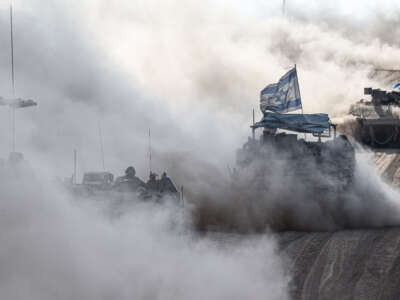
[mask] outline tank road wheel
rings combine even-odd
[[[369,127],[363,126],[361,127],[360,128],[360,142],[366,145],[368,145],[372,146],[373,142],[373,138],[372,140],[370,132],[369,129]]]

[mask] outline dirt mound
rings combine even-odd
[[[288,258],[288,267],[292,274],[291,291],[293,299],[400,299],[400,228],[390,228],[378,230],[340,231],[333,233],[322,232],[308,233],[288,232],[277,234],[282,254]]]

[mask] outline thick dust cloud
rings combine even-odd
[[[335,165],[344,164],[339,160],[346,159],[335,154],[325,154],[323,159],[332,161],[332,165],[322,165],[311,157],[289,157],[293,154],[286,150],[266,147],[267,156],[259,156],[246,167],[232,170],[231,177],[220,175],[219,181],[205,180],[192,191],[191,199],[195,199],[192,211],[194,225],[201,231],[218,230],[234,232],[303,231],[334,231],[346,229],[365,229],[398,226],[400,222],[400,209],[399,192],[379,178],[371,162],[371,154],[358,154],[353,177],[349,177],[347,172],[339,173]],[[302,165],[297,165],[300,160]]]
[[[70,174],[73,149],[78,149],[79,172],[101,169],[98,128],[100,122],[103,135],[106,168],[119,174],[128,163],[134,164],[143,177],[147,172],[148,127],[152,129],[152,144],[155,152],[160,153],[160,160],[153,162],[161,167],[173,164],[161,158],[175,151],[218,166],[221,171],[234,161],[234,151],[247,136],[252,108],[256,108],[256,118],[260,117],[257,107],[259,91],[267,84],[275,81],[291,66],[297,64],[305,112],[328,112],[334,117],[342,117],[348,110],[349,105],[362,98],[363,86],[381,86],[380,78],[369,76],[375,67],[396,67],[400,59],[399,47],[381,32],[390,33],[396,18],[396,5],[388,12],[386,3],[379,8],[354,4],[347,10],[363,11],[357,19],[334,11],[329,3],[325,5],[313,3],[307,11],[299,1],[287,2],[287,18],[280,17],[280,2],[245,4],[239,1],[207,1],[200,4],[193,1],[180,2],[162,1],[87,1],[77,4],[68,4],[64,1],[56,1],[43,8],[39,1],[15,2],[15,50],[17,95],[40,101],[39,108],[17,111],[17,148],[39,162],[50,161],[51,173]],[[8,7],[3,4],[0,17],[2,50],[0,64],[1,91],[10,96]],[[10,112],[2,108],[2,128],[10,128]],[[11,141],[9,130],[0,132],[3,141]],[[5,142],[1,152],[5,157],[10,149]],[[381,81],[389,87],[392,81]]]
[[[184,217],[175,207],[159,206],[144,203],[128,205],[119,218],[110,217],[106,203],[75,202],[53,184],[37,180],[23,168],[17,171],[1,173],[0,187],[2,192],[2,200],[0,205],[1,243],[0,260],[2,267],[0,273],[1,279],[0,286],[1,296],[10,299],[198,299],[288,299],[286,288],[288,280],[280,260],[275,253],[275,243],[270,237],[258,237],[238,238],[231,243],[205,237],[196,237],[183,227]]]
[[[17,96],[39,101],[39,107],[17,111],[17,151],[23,152],[34,172],[17,181],[4,174],[0,181],[1,201],[1,291],[8,298],[53,299],[148,299],[259,299],[287,299],[287,277],[276,254],[274,241],[264,237],[240,239],[231,246],[222,246],[211,238],[200,238],[186,227],[199,208],[213,213],[221,208],[241,231],[264,231],[283,220],[287,228],[303,230],[334,230],[347,227],[366,227],[398,224],[398,195],[379,180],[367,162],[357,164],[356,189],[338,202],[308,201],[308,190],[293,196],[293,191],[280,185],[270,194],[251,189],[250,176],[233,183],[228,175],[234,167],[235,152],[248,135],[252,108],[257,108],[259,91],[267,84],[276,81],[290,66],[297,65],[305,112],[328,112],[335,117],[343,117],[349,105],[362,97],[362,88],[369,85],[389,87],[392,80],[371,75],[376,67],[397,67],[400,63],[400,46],[389,37],[397,14],[360,15],[359,19],[336,14],[329,5],[329,13],[323,14],[317,9],[311,14],[303,9],[304,2],[295,1],[288,6],[286,19],[280,16],[280,1],[248,4],[241,1],[147,1],[82,1],[74,3],[58,0],[44,5],[41,0],[14,2],[15,64]],[[153,154],[153,170],[159,173],[166,169],[178,185],[184,185],[188,211],[184,223],[174,209],[143,204],[129,208],[119,219],[109,218],[102,204],[77,203],[48,181],[55,177],[70,177],[73,167],[73,150],[78,149],[78,173],[102,170],[100,142],[104,142],[105,168],[118,175],[129,165],[134,165],[143,179],[148,173],[149,127]],[[11,97],[10,78],[8,5],[0,4],[0,96]],[[11,111],[1,106],[0,122],[1,158],[9,154]],[[277,184],[282,165],[276,165],[277,176],[270,178]]]

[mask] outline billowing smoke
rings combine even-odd
[[[293,198],[294,191],[279,185],[272,195],[254,189],[246,176],[233,186],[228,174],[234,165],[235,151],[246,138],[252,109],[258,105],[258,92],[268,83],[274,82],[292,65],[297,64],[305,112],[328,112],[335,117],[343,117],[349,105],[362,97],[362,88],[368,85],[389,87],[394,79],[373,75],[376,67],[398,67],[400,60],[399,44],[390,37],[395,34],[398,9],[388,14],[383,8],[360,13],[357,18],[335,13],[336,5],[313,2],[314,9],[304,9],[304,2],[288,0],[287,18],[280,17],[280,1],[250,4],[239,1],[152,1],[82,1],[74,3],[58,0],[46,5],[37,0],[15,2],[14,28],[17,96],[36,99],[39,107],[17,111],[17,151],[23,152],[39,179],[14,181],[6,176],[1,181],[2,281],[1,293],[8,298],[53,299],[129,299],[170,299],[285,298],[286,277],[274,250],[274,242],[263,237],[221,245],[209,238],[200,239],[185,227],[172,209],[145,205],[127,209],[120,219],[110,219],[103,213],[103,205],[78,205],[60,191],[48,184],[48,178],[70,176],[72,172],[73,150],[78,149],[78,173],[103,169],[100,142],[104,142],[105,168],[117,174],[130,164],[134,165],[142,178],[148,173],[148,131],[150,127],[153,156],[152,169],[159,173],[165,169],[179,185],[183,185],[189,208],[211,211],[222,209],[222,223],[234,220],[230,229],[264,231],[271,226],[307,230],[333,230],[346,227],[394,225],[398,223],[396,194],[375,176],[372,167],[364,162],[357,165],[356,188],[340,201],[309,200],[307,189]],[[0,96],[11,96],[10,82],[8,5],[0,5]],[[1,107],[0,156],[6,157],[10,149],[10,111]],[[281,167],[277,165],[274,183],[278,182]],[[362,6],[359,2],[350,8],[356,11]]]
[[[328,112],[334,117],[342,117],[348,110],[349,105],[362,98],[363,86],[380,86],[379,78],[369,76],[375,67],[396,68],[400,59],[398,45],[390,40],[388,33],[396,19],[396,5],[389,13],[386,5],[366,9],[364,5],[354,4],[346,10],[361,10],[359,19],[343,16],[343,4],[336,14],[330,5],[313,4],[305,10],[298,1],[287,3],[288,18],[284,19],[276,16],[280,11],[280,2],[246,4],[222,0],[199,3],[190,0],[183,6],[177,1],[136,1],[134,6],[130,1],[86,1],[74,6],[58,0],[48,7],[41,7],[40,1],[15,2],[15,50],[17,95],[40,101],[38,109],[21,110],[17,114],[17,149],[23,150],[31,161],[47,161],[52,173],[71,174],[73,149],[78,149],[79,173],[102,168],[98,129],[100,122],[103,136],[106,168],[119,173],[129,163],[133,163],[141,175],[148,172],[147,154],[148,128],[152,128],[152,143],[154,150],[163,157],[172,152],[187,153],[195,160],[207,161],[222,170],[234,160],[234,150],[247,137],[252,108],[256,108],[256,118],[260,117],[257,107],[259,91],[268,83],[274,82],[292,65],[297,64],[305,112]],[[2,94],[11,94],[10,87],[8,6],[2,4],[0,35],[2,47],[0,81]],[[2,108],[1,128],[10,128],[10,112]],[[154,157],[154,164],[163,167],[173,163]],[[11,141],[9,130],[3,130],[0,137],[3,141]],[[6,157],[9,143],[5,143],[0,152]],[[191,182],[180,182],[186,186]]]
[[[118,218],[111,218],[106,208],[110,203],[74,202],[57,186],[35,179],[23,169],[13,173],[2,171],[0,185],[2,192],[0,228],[2,249],[0,253],[1,271],[0,295],[8,299],[69,299],[73,298],[88,299],[266,299],[288,299],[286,287],[288,281],[282,265],[275,253],[275,244],[272,239],[264,236],[260,237],[236,238],[224,241],[219,238],[197,237],[182,227],[184,215],[174,207],[152,205],[143,203],[124,207],[124,213]]]
[[[261,150],[266,152],[262,155],[258,153],[255,159],[242,168],[234,169],[230,178],[222,176],[218,182],[203,181],[204,185],[199,185],[192,196],[196,201],[192,212],[195,225],[200,231],[219,230],[231,232],[265,232],[270,230],[277,231],[333,231],[345,229],[362,229],[396,226],[400,225],[400,211],[399,192],[378,177],[372,163],[371,154],[358,154],[356,161],[355,168],[352,172],[351,149],[332,144],[327,148],[340,147],[339,152],[328,150],[321,154],[323,164],[309,152],[293,151],[264,146]],[[342,151],[348,151],[350,155],[343,155]]]

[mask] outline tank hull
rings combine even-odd
[[[353,147],[344,135],[326,142],[298,140],[297,135],[285,134],[278,135],[264,135],[261,141],[255,140],[237,151],[237,164],[241,170],[251,169],[256,179],[262,181],[261,185],[273,185],[276,177],[284,177],[284,180],[289,182],[294,186],[298,184],[299,188],[309,190],[314,195],[330,191],[339,192],[344,190],[352,183],[355,165],[355,152]],[[269,176],[275,179],[271,183],[267,180]]]
[[[356,124],[354,136],[356,140],[364,145],[374,148],[389,149],[400,149],[400,119],[393,119],[357,119]]]

